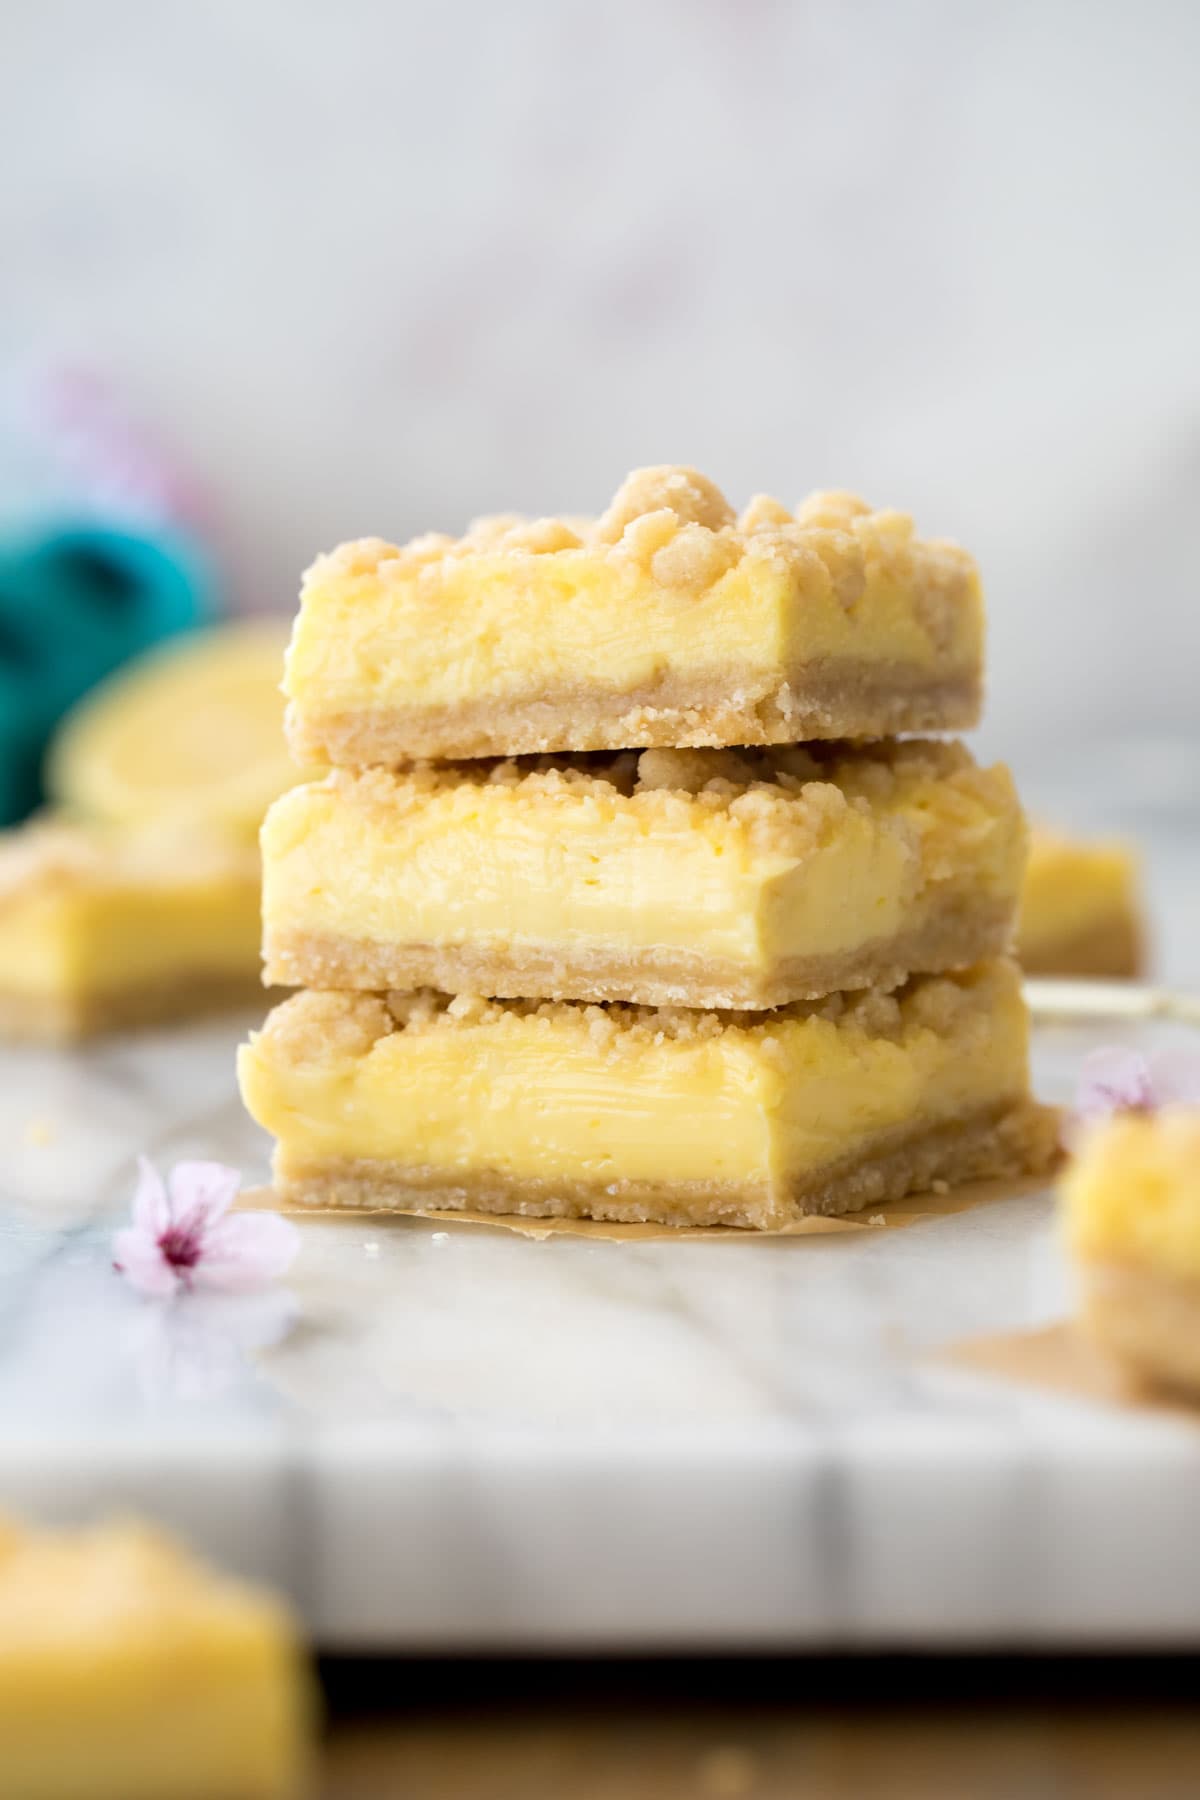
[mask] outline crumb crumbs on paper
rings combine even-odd
[[[32,1147],[44,1147],[50,1144],[55,1137],[53,1123],[46,1117],[34,1116],[27,1121],[24,1134],[25,1142]]]
[[[449,1233],[444,1231],[435,1231],[431,1236],[431,1242],[440,1245],[449,1242]]]
[[[367,1240],[363,1246],[364,1254],[367,1260],[374,1261],[380,1260],[381,1248],[379,1242],[375,1240]]]

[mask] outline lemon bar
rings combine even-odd
[[[100,1031],[166,1019],[222,1005],[261,1000],[259,938],[260,862],[254,847],[218,834],[181,836],[170,828],[108,828],[63,821],[34,823],[0,835],[0,1037],[64,1042]]]
[[[461,539],[429,534],[400,547],[375,539],[350,543],[319,559],[305,577],[284,678],[291,746],[299,761],[358,766],[531,753],[651,747],[716,747],[957,729],[978,722],[984,613],[974,560],[953,543],[915,538],[911,519],[843,493],[814,494],[795,512],[761,495],[738,517],[718,489],[694,469],[666,466],[634,471],[598,520],[494,517],[478,521]]]
[[[557,760],[449,765],[404,773],[335,771],[324,783],[295,789],[273,807],[262,832],[266,975],[274,984],[333,989],[438,989],[510,996],[757,1009],[843,989],[899,983],[907,974],[967,966],[1009,946],[1025,852],[1023,815],[1006,769],[980,770],[961,746],[919,741],[851,753],[838,746],[768,750],[658,750]]]
[[[1033,830],[1018,923],[1018,955],[1029,974],[1129,977],[1142,973],[1144,962],[1144,934],[1141,914],[1139,862],[1133,847],[1119,840],[1080,839],[1037,825]]]
[[[1079,1269],[1082,1288],[1081,1321],[1089,1335],[1137,1374],[1200,1398],[1200,1111],[1170,1107],[1156,1115],[1125,1113],[1090,1128],[1063,1180],[1062,1197],[1068,1245]]]
[[[276,1136],[275,1182],[286,1201],[336,1206],[466,1208],[515,1214],[775,1229],[807,1213],[847,1213],[944,1179],[1003,1174],[1039,1165],[1049,1154],[1053,1128],[1027,1098],[1026,1018],[1016,966],[999,959],[956,977],[920,977],[892,995],[874,991],[755,1014],[542,1002],[493,1003],[469,996],[302,993],[279,1006],[239,1056],[242,1095],[253,1117]]]
[[[293,1622],[275,1598],[208,1571],[158,1534],[136,1524],[111,1525],[72,1535],[27,1531],[0,1521],[0,1800],[295,1800],[308,1792],[315,1706]]]

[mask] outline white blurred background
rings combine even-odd
[[[339,536],[457,527],[478,510],[597,510],[631,463],[693,461],[739,501],[763,488],[791,500],[812,486],[851,486],[979,554],[993,609],[990,747],[1044,760],[1059,740],[1192,727],[1200,643],[1194,549],[1200,505],[1200,6],[1189,0],[899,0],[444,1],[300,0],[0,0],[0,352],[64,351],[101,367],[183,447],[219,497],[242,588],[260,604],[291,605],[300,566]]]

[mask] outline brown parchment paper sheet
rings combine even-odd
[[[939,1353],[938,1360],[1022,1386],[1043,1388],[1063,1396],[1105,1405],[1182,1418],[1200,1427],[1200,1408],[1139,1378],[1091,1341],[1069,1318],[1034,1330],[984,1336],[959,1342]]]
[[[439,1230],[450,1226],[508,1231],[539,1241],[554,1237],[578,1237],[611,1243],[708,1240],[754,1242],[770,1238],[839,1235],[905,1228],[925,1221],[955,1215],[985,1204],[1047,1191],[1054,1172],[1037,1176],[965,1183],[944,1193],[927,1192],[853,1215],[802,1218],[774,1232],[731,1227],[673,1227],[656,1223],[620,1223],[582,1219],[530,1218],[472,1211],[294,1206],[283,1205],[270,1187],[247,1190],[237,1202],[240,1207],[277,1210],[298,1222],[307,1219],[384,1222],[389,1218],[420,1220]]]

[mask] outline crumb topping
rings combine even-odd
[[[526,518],[510,513],[477,518],[460,539],[429,533],[400,547],[372,537],[346,544],[317,560],[306,579],[317,581],[373,576],[436,579],[440,567],[471,555],[498,556],[514,562],[533,556],[605,558],[681,597],[706,593],[745,558],[794,577],[816,592],[828,592],[849,612],[857,606],[873,570],[913,588],[918,618],[940,649],[947,642],[974,576],[974,561],[959,546],[942,540],[917,540],[910,516],[894,510],[874,510],[858,496],[842,491],[814,492],[793,511],[769,495],[756,495],[739,517],[719,489],[699,471],[685,466],[661,465],[632,471],[599,518]]]
[[[121,887],[133,882],[178,886],[181,882],[213,879],[258,880],[260,866],[258,849],[237,840],[162,824],[123,828],[98,826],[48,816],[0,833],[0,903],[39,894]]]
[[[1018,802],[1006,768],[980,769],[960,743],[912,740],[854,748],[834,743],[769,748],[650,750],[421,765],[400,773],[378,768],[331,771],[322,785],[361,815],[374,813],[383,822],[427,805],[432,795],[460,794],[465,799],[480,788],[505,790],[521,801],[576,807],[599,823],[621,810],[654,832],[728,826],[746,831],[751,847],[801,855],[823,844],[852,813],[903,815],[921,836],[931,879],[957,866],[956,852],[963,833],[999,816],[1017,818]]]
[[[803,1022],[818,1021],[851,1038],[898,1042],[926,1031],[942,1037],[991,1028],[991,1009],[980,1005],[980,989],[987,993],[1006,977],[1016,980],[1010,964],[984,965],[963,975],[915,977],[894,992],[870,989],[793,1003],[766,1013],[558,1001],[493,1000],[472,994],[448,995],[430,990],[383,994],[304,991],[291,997],[269,1015],[261,1036],[288,1061],[318,1065],[362,1057],[395,1032],[416,1036],[483,1029],[505,1032],[582,1032],[595,1050],[615,1053],[652,1044],[697,1045],[731,1037],[782,1050],[787,1033]]]

